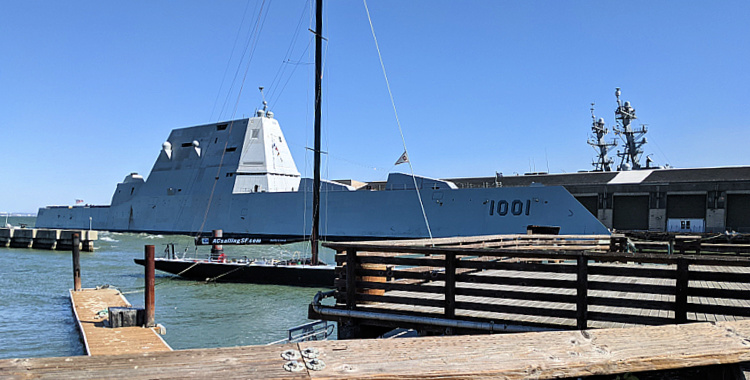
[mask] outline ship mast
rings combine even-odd
[[[644,136],[647,131],[646,127],[642,125],[640,129],[634,130],[631,126],[632,121],[636,119],[635,110],[631,105],[629,101],[622,102],[620,98],[620,88],[616,88],[615,96],[616,95],[618,107],[615,111],[615,117],[618,125],[614,129],[615,133],[624,137],[625,143],[623,152],[618,151],[617,155],[621,158],[619,170],[628,170],[629,168],[634,170],[641,169],[640,158],[643,152],[641,148],[647,141]]]
[[[320,184],[321,180],[320,176],[321,146],[321,116],[322,78],[322,34],[323,30],[322,21],[322,0],[316,0],[316,23],[315,38],[316,42],[315,59],[315,95],[314,148],[314,166],[312,226],[310,241],[311,245],[311,265],[318,265],[319,216],[320,214]]]
[[[597,161],[593,163],[594,169],[596,171],[611,171],[611,165],[614,161],[609,157],[607,156],[610,147],[613,147],[617,145],[614,141],[610,143],[605,142],[605,137],[608,133],[608,131],[605,127],[605,123],[603,118],[596,119],[594,112],[594,103],[591,103],[592,131],[594,135],[587,143],[596,149],[598,148],[598,152]]]

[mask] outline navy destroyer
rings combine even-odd
[[[279,124],[271,111],[260,109],[254,117],[172,130],[162,148],[147,179],[136,173],[129,174],[116,187],[110,205],[49,206],[39,209],[36,224],[40,228],[77,228],[126,232],[169,233],[194,235],[222,228],[226,237],[249,237],[257,243],[281,243],[308,239],[311,233],[313,180],[300,177]],[[528,225],[557,226],[562,234],[604,234],[608,230],[562,186],[499,187],[489,188],[458,188],[453,182],[398,173],[390,173],[384,190],[374,191],[333,181],[322,181],[320,188],[320,236],[326,240],[350,240],[430,237],[419,201],[420,196],[433,237],[526,233]]]
[[[45,228],[88,228],[111,231],[185,234],[208,233],[215,229],[223,229],[226,236],[249,237],[261,242],[275,243],[305,239],[311,232],[313,180],[300,177],[278,122],[270,111],[259,110],[255,117],[173,130],[162,147],[147,179],[136,173],[131,173],[116,187],[110,205],[49,206],[39,209],[35,226]],[[416,177],[416,190],[410,174],[390,173],[384,190],[373,191],[333,181],[321,181],[320,234],[326,240],[392,238],[420,238],[429,236],[417,195],[418,190],[434,237],[524,233],[530,225],[559,226],[562,234],[607,234],[607,229],[561,186],[504,187],[460,189],[449,181]]]

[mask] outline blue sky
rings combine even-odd
[[[636,108],[640,123],[649,125],[647,152],[658,163],[679,167],[748,165],[750,133],[749,101],[750,1],[414,1],[372,0],[368,3],[415,173],[435,177],[493,176],[496,171],[509,175],[531,171],[570,172],[591,168],[594,151],[585,143],[590,131],[590,102],[612,128],[616,86]],[[309,3],[303,0],[195,1],[30,1],[3,2],[0,8],[0,160],[0,212],[34,212],[39,206],[74,203],[77,198],[93,204],[108,204],[116,184],[132,171],[147,175],[171,129],[250,115],[262,102],[257,87],[263,85],[300,171],[309,176],[312,159],[304,146],[312,146],[312,54]],[[363,5],[361,1],[326,1],[325,35],[328,39],[324,88],[324,149],[330,152],[323,177],[382,181],[392,169],[408,170],[407,166],[392,167],[403,149]],[[263,20],[259,34],[251,33],[262,8]],[[249,71],[242,82],[251,51]]]

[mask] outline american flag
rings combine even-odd
[[[80,199],[76,199],[75,202],[77,204],[85,203],[84,202],[84,200]]]

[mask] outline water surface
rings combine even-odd
[[[173,349],[206,348],[264,344],[285,338],[287,328],[307,322],[307,307],[316,292],[324,289],[268,285],[208,283],[174,279],[171,275],[156,271],[155,319],[168,329],[164,339]],[[68,291],[73,286],[71,253],[64,251],[0,248],[0,358],[38,357],[84,355],[84,350],[71,308]],[[143,306],[144,268],[133,263],[133,259],[143,257],[144,245],[155,245],[156,256],[160,257],[168,243],[175,243],[179,256],[186,252],[189,257],[197,254],[189,236],[177,236],[100,232],[95,252],[81,252],[81,274],[83,288],[107,284],[117,287],[134,306]],[[309,244],[299,243],[283,246],[224,246],[228,257],[285,258],[309,252]],[[34,218],[11,217],[9,222],[17,227],[21,222],[33,227]],[[323,248],[321,256],[325,262],[333,262],[333,251]],[[197,255],[207,255],[209,247],[201,247]]]

